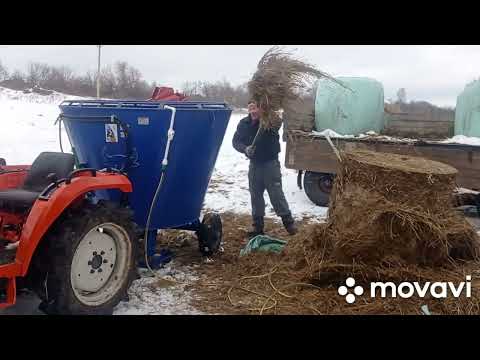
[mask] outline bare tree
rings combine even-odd
[[[188,97],[200,97],[203,95],[201,91],[202,85],[203,84],[199,81],[188,81],[184,82],[181,88],[182,88],[182,92]]]
[[[0,62],[0,81],[4,81],[4,80],[8,79],[8,71],[6,67]]]
[[[11,74],[10,79],[10,80],[23,81],[25,81],[25,76],[20,70],[16,70]]]
[[[246,107],[249,99],[248,89],[246,84],[239,85],[234,87],[225,79],[213,83],[204,81],[185,82],[182,86],[182,91],[190,100],[215,101],[219,101],[226,102],[234,106],[241,107]]]
[[[398,102],[401,104],[406,104],[407,102],[407,97],[406,90],[403,88],[402,88],[398,90],[397,95]]]
[[[70,68],[63,66],[59,67],[52,67],[47,71],[45,73],[46,78],[42,80],[41,86],[50,89],[58,91],[72,91],[72,85],[74,77],[73,72]]]
[[[51,75],[52,68],[48,64],[42,63],[30,63],[28,67],[28,71],[27,73],[26,80],[29,85],[33,87],[37,86],[40,87],[45,87],[46,83]]]
[[[127,63],[128,62],[117,62],[114,66],[113,74],[115,78],[116,88],[114,92],[114,96],[120,98],[145,99],[151,95],[152,87],[147,82],[142,79],[142,75],[140,71]]]
[[[30,63],[28,67],[26,79],[27,83],[32,86],[36,86],[39,85],[40,81],[40,67],[41,65],[37,63]]]
[[[117,89],[117,80],[115,75],[110,66],[107,66],[101,70],[100,76],[102,87],[102,92],[103,96],[113,98],[115,98],[116,93]]]
[[[114,74],[116,81],[118,94],[116,94],[120,97],[124,97],[125,91],[127,87],[128,80],[127,79],[127,74],[128,64],[125,62],[117,62],[114,66]]]
[[[42,63],[30,63],[25,74],[17,70],[8,79],[9,86],[24,90],[28,86],[42,88],[46,90],[53,90],[79,96],[95,96],[97,73],[92,71],[82,75],[75,74],[68,66],[52,66]],[[100,77],[102,84],[102,96],[109,98],[120,98],[143,99],[150,98],[153,89],[157,86],[157,82],[148,83],[144,80],[140,71],[123,60],[111,66],[106,66],[100,70]],[[226,102],[234,106],[245,107],[249,98],[248,90],[246,84],[232,86],[225,78],[220,81],[213,82],[201,81],[188,81],[183,84],[182,89],[183,93],[193,100],[212,101],[219,101]],[[2,76],[0,63],[0,82]]]
[[[3,86],[16,90],[24,90],[27,86],[26,82],[25,81],[25,77],[19,70],[15,70],[8,78],[2,81],[2,86]]]

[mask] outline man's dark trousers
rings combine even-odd
[[[291,213],[282,188],[282,179],[280,163],[278,159],[259,163],[250,160],[249,173],[249,188],[251,197],[252,213],[255,225],[262,227],[265,214],[265,207],[264,192],[267,191],[276,214],[283,219],[287,218],[291,218]]]

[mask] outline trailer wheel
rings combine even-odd
[[[46,279],[47,299],[42,309],[49,314],[78,314],[107,315],[112,314],[115,306],[121,301],[128,298],[127,291],[136,275],[136,255],[138,242],[135,236],[135,225],[132,220],[132,211],[107,202],[101,202],[96,205],[90,205],[69,213],[56,224],[55,228],[49,236],[48,271]]]
[[[217,214],[213,213],[207,213],[204,217],[201,224],[197,234],[199,245],[199,249],[203,256],[210,256],[217,252],[220,248],[223,236],[223,233],[221,217]]]
[[[306,171],[304,177],[304,186],[305,192],[308,198],[315,204],[323,207],[327,207],[329,203],[330,194],[332,190],[334,178],[334,174],[324,173],[318,173],[314,172]]]

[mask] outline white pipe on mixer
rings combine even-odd
[[[161,176],[155,193],[151,203],[147,219],[144,235],[145,247],[144,246],[145,256],[145,263],[147,267],[154,277],[158,277],[151,267],[148,260],[148,233],[149,231],[152,213],[163,184],[166,168],[168,164],[168,156],[170,148],[170,144],[174,137],[175,131],[173,130],[175,119],[176,112],[176,108],[166,105],[165,104],[164,109],[171,110],[172,114],[170,121],[170,126],[167,132],[167,142],[164,157],[162,164]]]
[[[170,126],[167,133],[167,142],[163,161],[162,162],[162,166],[165,166],[164,167],[168,165],[168,156],[170,148],[171,141],[173,140],[175,133],[174,129],[173,131],[174,125],[176,112],[176,108],[166,105],[165,104],[164,109],[172,110],[172,113],[170,121]]]

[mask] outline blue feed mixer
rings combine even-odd
[[[184,229],[195,230],[198,226],[204,199],[208,186],[230,118],[232,111],[225,103],[188,102],[118,101],[75,101],[62,101],[60,118],[64,125],[78,162],[77,167],[98,169],[111,168],[123,171],[132,182],[133,192],[128,195],[128,202],[134,212],[135,221],[140,228],[145,229],[151,205],[164,171],[164,178],[154,206],[151,212],[151,220],[149,226],[149,253],[154,252],[155,236],[158,229]],[[120,192],[115,190],[96,191],[95,198],[120,201]],[[168,164],[165,160],[166,151],[168,155]]]

